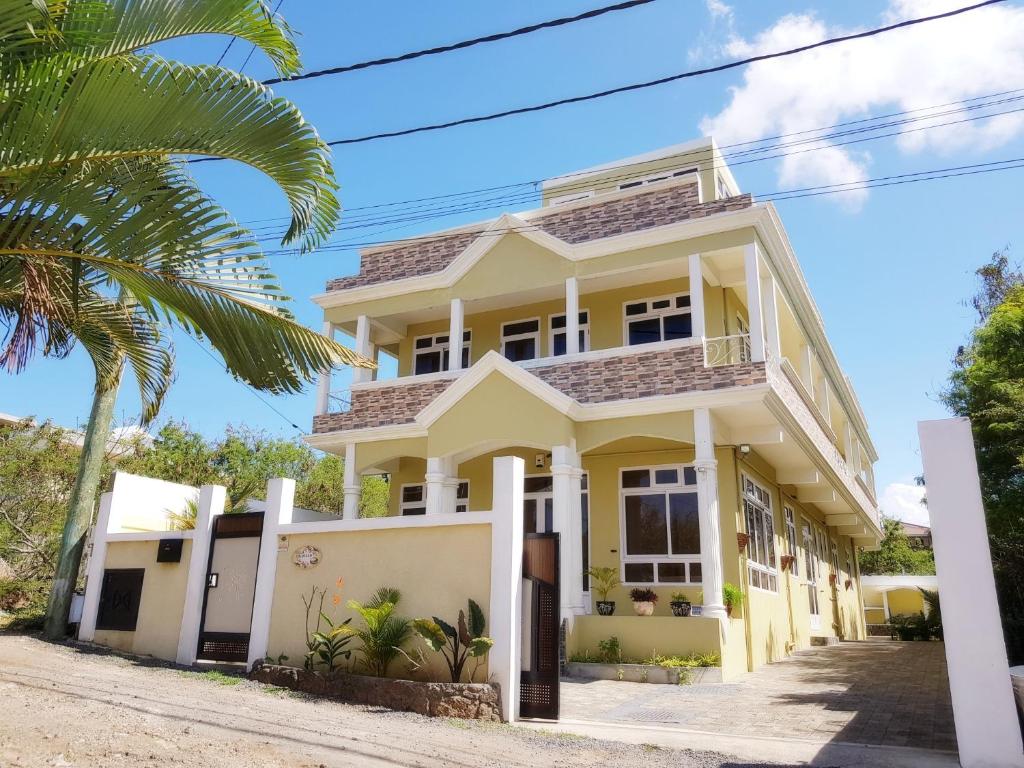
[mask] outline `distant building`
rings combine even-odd
[[[911,547],[917,549],[932,549],[932,536],[930,527],[913,524],[912,523],[902,522],[902,528],[908,539]]]

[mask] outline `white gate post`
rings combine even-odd
[[[493,459],[492,536],[490,608],[489,622],[494,643],[488,655],[489,674],[499,684],[503,718],[510,723],[518,718],[522,608],[523,494],[524,462],[520,457],[497,457]]]
[[[217,516],[223,513],[227,488],[216,485],[204,485],[199,490],[196,520],[192,536],[182,616],[176,658],[178,664],[190,666],[196,662],[202,609],[205,592],[213,525]]]
[[[113,493],[109,492],[101,494],[98,514],[91,538],[91,551],[88,563],[82,614],[79,624],[78,639],[87,642],[93,642],[105,566],[110,513]]]
[[[266,501],[260,545],[251,623],[247,667],[251,670],[255,662],[263,659],[267,656],[278,556],[278,527],[292,523],[294,505],[295,481],[290,478],[274,478],[267,482]]]
[[[1024,761],[1020,725],[1017,718],[999,612],[970,421],[963,418],[919,422],[918,426],[944,625],[944,640],[960,763],[965,768],[1022,768]]]

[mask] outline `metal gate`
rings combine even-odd
[[[247,662],[259,551],[263,524],[263,512],[218,515],[214,520],[197,652],[197,659],[236,662]]]
[[[559,581],[559,533],[525,533],[523,545],[523,618],[524,626],[520,681],[520,703],[519,712],[521,717],[557,720],[559,712],[559,644],[560,614]]]

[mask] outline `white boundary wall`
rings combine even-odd
[[[944,638],[960,762],[964,768],[1023,768],[1024,764],[1021,731],[1016,712],[998,606],[970,421],[962,418],[920,422],[918,426],[944,623]]]

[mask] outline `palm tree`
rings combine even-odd
[[[293,320],[252,236],[205,194],[188,173],[182,154],[238,160],[266,173],[286,195],[292,220],[282,240],[310,250],[332,231],[340,213],[329,150],[293,105],[247,77],[217,66],[181,64],[150,53],[150,46],[186,35],[219,34],[234,36],[261,48],[283,77],[299,71],[298,53],[286,26],[257,0],[0,0],[0,319],[8,327],[0,349],[0,363],[10,372],[20,372],[36,352],[62,358],[78,343],[89,352],[96,371],[95,394],[47,617],[47,635],[63,635],[119,384],[126,363],[132,370],[142,395],[144,419],[155,416],[171,378],[173,356],[160,325],[171,325],[211,343],[235,376],[260,389],[276,393],[297,391],[319,372],[339,364],[373,364]]]

